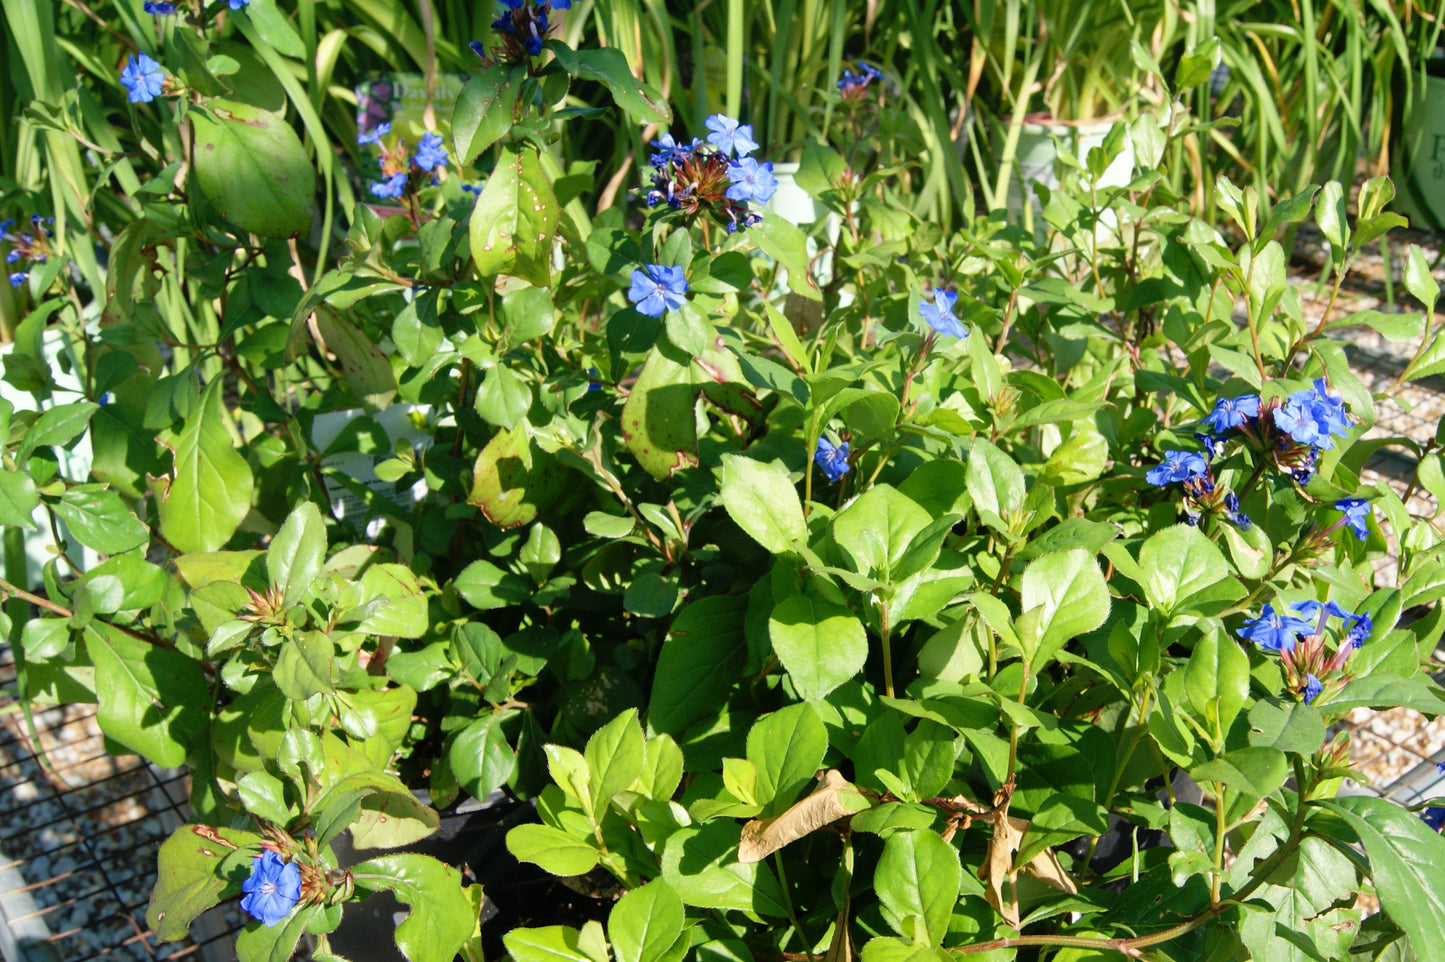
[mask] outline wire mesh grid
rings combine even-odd
[[[0,812],[0,957],[7,962],[186,959],[223,962],[234,958],[232,936],[241,923],[234,907],[222,907],[195,921],[190,940],[159,944],[145,924],[145,911],[156,876],[156,853],[161,842],[185,819],[188,778],[185,771],[158,769],[135,755],[111,755],[96,723],[94,706],[35,709],[33,736],[15,698],[15,667],[10,649],[0,645]]]

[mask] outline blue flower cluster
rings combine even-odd
[[[1278,611],[1270,604],[1264,604],[1260,617],[1246,621],[1236,634],[1264,649],[1278,652],[1288,689],[1300,695],[1306,705],[1324,694],[1332,694],[1342,688],[1351,677],[1346,670],[1353,652],[1363,645],[1373,632],[1374,626],[1370,614],[1353,614],[1332,601],[1307,600],[1293,605],[1291,611]],[[1337,641],[1333,652],[1327,650],[1324,639],[1326,629],[1332,619],[1340,619],[1341,625],[1336,628]]]
[[[631,287],[627,295],[639,312],[654,317],[661,317],[666,312],[680,309],[686,301],[688,285],[681,267],[650,264],[631,272]]]
[[[21,287],[28,278],[28,268],[36,264],[45,264],[53,252],[50,245],[53,233],[49,228],[54,218],[42,218],[38,213],[30,218],[30,230],[14,232],[15,222],[12,218],[0,222],[0,244],[7,248],[5,259],[8,280],[12,287]]]
[[[1328,395],[1325,378],[1315,379],[1313,388],[1291,394],[1284,404],[1273,412],[1275,426],[1290,437],[1295,443],[1319,450],[1327,450],[1335,447],[1333,436],[1346,437],[1351,423],[1342,399]]]
[[[430,131],[421,137],[414,154],[408,154],[404,140],[399,139],[396,144],[389,146],[382,141],[391,131],[391,124],[383,123],[371,131],[361,133],[357,140],[359,146],[376,146],[380,152],[378,162],[383,179],[369,185],[370,192],[378,198],[389,199],[400,198],[412,183],[412,175],[432,173],[447,164],[449,158],[442,137]]]
[[[1163,462],[1146,472],[1146,480],[1151,484],[1161,487],[1176,483],[1182,485],[1188,506],[1224,515],[1227,520],[1242,530],[1252,527],[1252,521],[1241,509],[1236,493],[1218,487],[1209,460],[1218,454],[1222,442],[1208,435],[1195,435],[1204,443],[1205,453],[1177,450],[1167,450]],[[1197,524],[1201,515],[1191,510],[1186,517],[1190,524]]]
[[[481,41],[472,41],[468,46],[489,65],[493,63],[524,63],[541,54],[551,28],[549,16],[553,9],[570,9],[571,0],[545,0],[539,3],[532,0],[500,0],[502,11],[492,23],[492,29],[501,37],[501,43],[489,53]]]
[[[838,483],[849,470],[850,447],[846,440],[835,446],[825,437],[820,436],[814,455],[814,461],[822,471],[830,483]]]
[[[1341,644],[1352,649],[1360,648],[1373,632],[1373,621],[1369,614],[1355,614],[1344,609],[1334,601],[1321,602],[1308,600],[1292,605],[1293,613],[1277,612],[1271,604],[1264,604],[1259,618],[1246,621],[1237,634],[1264,649],[1276,651],[1293,651],[1300,639],[1319,636],[1330,618],[1339,618],[1345,626]]]
[[[143,51],[127,58],[120,71],[120,82],[128,92],[129,103],[148,103],[163,94],[167,75],[160,64]]]
[[[919,307],[919,315],[932,329],[940,334],[961,338],[967,338],[969,333],[967,329],[953,311],[953,307],[959,295],[955,292],[935,288],[933,303],[922,302]]]
[[[176,14],[178,7],[178,3],[165,0],[145,0],[144,7],[145,12],[157,16],[170,16]],[[249,5],[250,0],[228,0],[229,8],[233,11],[242,9]]]
[[[853,101],[860,100],[866,96],[867,88],[873,80],[882,80],[883,74],[879,69],[863,61],[858,61],[855,65],[856,69],[845,69],[836,86],[843,99]]]
[[[666,205],[691,217],[696,217],[706,210],[714,212],[724,224],[728,233],[760,223],[762,215],[746,207],[749,202],[764,204],[771,199],[778,186],[771,162],[761,162],[749,155],[759,148],[751,127],[725,115],[716,114],[706,118],[707,140],[696,139],[681,145],[669,133],[654,141],[650,164],[653,169],[652,182],[645,199],[649,206]]]
[[[251,876],[242,883],[243,897],[240,908],[268,927],[273,927],[289,913],[301,896],[301,872],[297,863],[287,863],[275,852],[269,850],[253,859]]]

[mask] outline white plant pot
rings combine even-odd
[[[1101,146],[1114,122],[1105,120],[1083,123],[1024,123],[1019,136],[1014,159],[1016,166],[1008,185],[1007,210],[1011,219],[1022,215],[1025,196],[1032,207],[1035,220],[1042,216],[1041,203],[1033,187],[1037,182],[1052,190],[1060,185],[1055,168],[1060,147],[1067,150],[1083,164],[1091,147]],[[1132,180],[1135,164],[1132,143],[1126,136],[1123,149],[1105,171],[1099,181],[1100,187],[1121,186]],[[1002,145],[1001,134],[995,145],[996,152]]]

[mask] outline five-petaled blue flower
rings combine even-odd
[[[129,103],[148,103],[162,94],[166,76],[162,66],[143,51],[127,58],[120,74],[120,82],[127,89]]]
[[[1274,411],[1274,424],[1298,443],[1320,449],[1332,449],[1335,445],[1332,435],[1347,436],[1350,424],[1342,399],[1328,395],[1325,378],[1318,378],[1312,389],[1291,394],[1283,406]]]
[[[1362,499],[1343,499],[1335,503],[1335,508],[1344,514],[1343,521],[1361,542],[1368,538],[1367,520],[1373,511],[1371,503]]]
[[[1222,434],[1228,430],[1243,424],[1245,420],[1258,417],[1260,408],[1260,399],[1258,395],[1249,394],[1230,398],[1219,397],[1212,411],[1203,420],[1213,428],[1214,432]]]
[[[381,181],[372,183],[369,191],[378,198],[400,198],[404,192],[408,178],[406,172],[398,172]]]
[[[652,264],[633,271],[631,277],[632,284],[627,296],[639,312],[654,317],[660,317],[666,312],[680,309],[686,301],[685,293],[689,290],[682,268]]]
[[[849,443],[845,441],[835,446],[825,437],[820,436],[814,456],[814,460],[830,483],[837,483],[849,470]]]
[[[1295,616],[1276,612],[1270,604],[1264,604],[1259,618],[1245,621],[1243,627],[1237,631],[1238,635],[1268,650],[1293,650],[1300,635],[1313,634],[1314,626]]]
[[[301,896],[301,875],[299,867],[294,863],[285,863],[276,852],[269,850],[254,858],[251,876],[243,883],[242,889],[245,894],[241,902],[242,909],[268,927],[272,927],[289,913]]]
[[[704,123],[710,132],[706,139],[724,155],[735,155],[740,158],[745,157],[753,151],[758,149],[759,144],[752,139],[752,126],[740,124],[738,120],[722,114],[715,114],[708,117]]]
[[[1305,704],[1308,705],[1322,692],[1323,686],[1320,680],[1313,674],[1307,674],[1305,682],[1300,688],[1300,692],[1304,697]]]
[[[1151,485],[1162,486],[1205,475],[1209,467],[1204,457],[1199,453],[1175,450],[1167,450],[1165,461],[1146,472],[1146,479]]]
[[[429,132],[421,137],[412,161],[421,171],[431,171],[440,166],[444,166],[448,160],[448,155],[443,145],[443,139],[439,134]]]
[[[775,194],[778,184],[773,172],[772,162],[759,163],[755,158],[745,157],[728,165],[727,175],[731,183],[726,192],[726,197],[738,202],[755,201],[759,203],[765,203]]]
[[[968,331],[953,311],[953,307],[957,300],[958,293],[935,288],[933,304],[921,303],[919,309],[920,317],[933,329],[939,333],[950,336],[964,338],[968,337]]]

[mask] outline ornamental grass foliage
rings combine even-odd
[[[239,959],[336,958],[329,938],[356,902],[390,890],[402,908],[394,940],[411,962],[481,959],[485,942],[520,962],[829,959],[1445,959],[1442,806],[1341,792],[1353,771],[1341,718],[1356,707],[1440,713],[1442,536],[1362,466],[1384,446],[1420,457],[1415,487],[1445,496],[1437,439],[1369,438],[1376,401],[1351,369],[1336,332],[1356,324],[1419,343],[1400,380],[1445,372],[1435,283],[1418,248],[1404,255],[1405,311],[1317,317],[1290,283],[1278,234],[1311,220],[1329,244],[1326,283],[1337,294],[1360,248],[1396,225],[1388,180],[1323,185],[1272,205],[1220,178],[1210,210],[1190,209],[1164,176],[1203,129],[1178,102],[1119,125],[1041,197],[1038,232],[958,199],[962,226],[953,232],[912,213],[938,159],[895,98],[904,64],[871,57],[824,79],[826,109],[805,145],[767,144],[742,116],[674,110],[612,47],[563,41],[564,3],[509,2],[437,48],[470,79],[434,125],[364,110],[362,128],[307,92],[333,35],[279,4],[231,0],[156,10],[76,64],[80,98],[33,102],[24,115],[61,157],[74,139],[96,163],[47,171],[0,198],[11,328],[3,379],[33,403],[1,402],[0,526],[48,550],[33,577],[0,580],[24,706],[91,701],[112,747],[190,771],[192,820],[162,843],[148,924],[170,941],[213,904],[235,900],[252,919],[235,939]],[[579,917],[480,919],[477,872],[410,850],[461,804],[501,792],[535,812],[496,853],[603,895]],[[798,226],[769,208],[785,185],[815,199],[821,216]],[[601,123],[631,159],[607,170],[588,153]],[[1127,143],[1135,162],[1126,185],[1098,183]],[[94,27],[78,10],[39,5],[66,32]],[[771,163],[796,146],[802,158],[790,184]]]

